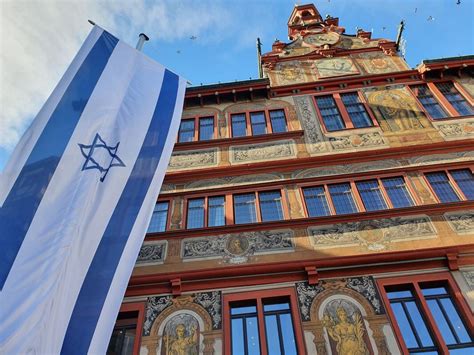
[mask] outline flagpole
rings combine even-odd
[[[139,51],[141,51],[145,42],[149,40],[149,37],[145,34],[140,32],[138,41],[136,47],[136,49]]]

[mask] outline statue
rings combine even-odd
[[[162,341],[161,355],[199,355],[199,327],[197,321],[193,316],[186,314],[181,314],[172,318],[166,325]]]
[[[365,332],[363,323],[359,313],[355,311],[352,321],[350,320],[344,307],[340,306],[336,309],[337,319],[333,319],[330,314],[326,310],[322,323],[331,339],[336,343],[336,350],[339,355],[368,355],[369,353],[364,340],[364,332]]]

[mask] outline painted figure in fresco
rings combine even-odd
[[[167,323],[162,340],[162,346],[161,355],[199,355],[199,332],[198,328],[199,326],[197,320],[192,316],[188,314],[181,314],[174,317]]]
[[[370,354],[365,344],[364,337],[364,332],[365,332],[361,317],[358,312],[354,312],[354,316],[352,320],[349,319],[347,312],[344,307],[340,306],[336,309],[337,319],[332,318],[330,314],[326,311],[323,320],[323,324],[332,340],[336,343],[336,350],[339,355],[363,355]]]
[[[231,237],[228,242],[227,249],[229,252],[235,255],[241,255],[245,253],[247,251],[248,247],[248,242],[244,239],[237,236],[238,237]]]

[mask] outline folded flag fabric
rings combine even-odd
[[[99,27],[94,26],[69,68],[15,149],[5,169],[0,186],[0,354],[66,354],[105,353],[124,294],[151,217],[176,138],[182,111],[186,81]]]

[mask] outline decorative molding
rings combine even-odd
[[[311,242],[315,249],[321,249],[354,246],[360,246],[372,251],[377,251],[386,249],[390,247],[390,243],[401,241],[432,238],[436,237],[437,233],[435,228],[428,216],[419,216],[415,217],[400,217],[366,221],[346,223],[314,227],[308,227]]]
[[[183,191],[192,190],[205,189],[211,187],[215,188],[220,187],[242,185],[257,183],[279,181],[283,179],[282,174],[272,173],[266,174],[251,175],[233,176],[223,177],[216,179],[210,179],[194,181],[187,183],[184,187]]]
[[[156,264],[161,263],[165,260],[166,256],[167,246],[167,241],[158,241],[156,242],[144,243],[141,248],[136,262],[136,266],[143,266],[143,264]]]
[[[229,149],[231,163],[235,164],[253,162],[275,160],[296,157],[296,151],[294,145],[294,141],[290,140],[281,140],[283,141],[278,141],[266,143],[244,145],[238,146],[231,146]]]
[[[212,329],[221,329],[222,325],[222,306],[221,291],[213,291],[211,292],[207,292],[197,293],[194,298],[193,302],[203,307],[212,319]]]
[[[322,133],[320,123],[315,114],[314,111],[310,96],[301,96],[299,97],[294,97],[294,99],[297,115],[301,123],[305,133],[305,139],[308,148],[311,153],[327,151],[327,147],[324,141],[324,137]]]
[[[474,234],[474,210],[467,211],[451,213],[444,214],[444,218],[448,221],[448,223],[452,230],[458,234]]]
[[[203,167],[218,166],[219,154],[218,148],[211,148],[209,149],[198,150],[192,151],[174,152],[171,157],[170,162],[168,167],[168,171],[178,170],[182,170],[199,167]]]
[[[365,297],[371,304],[376,314],[384,314],[385,310],[381,301],[381,298],[375,283],[373,277],[364,276],[362,277],[356,277],[347,279],[346,287],[352,289],[356,291]]]
[[[145,319],[143,327],[143,336],[149,336],[152,327],[154,322],[160,313],[164,310],[169,307],[173,304],[172,300],[172,296],[154,296],[148,298],[146,308],[146,312]]]
[[[461,271],[462,274],[467,284],[471,290],[474,290],[474,270],[469,270],[467,271]]]
[[[196,260],[203,259],[222,258],[224,262],[237,264],[247,262],[249,257],[255,254],[262,254],[283,252],[294,251],[293,240],[293,232],[288,230],[276,230],[274,231],[268,231],[248,232],[236,234],[229,234],[217,236],[186,239],[182,241],[182,251],[181,253],[183,260]]]
[[[435,123],[435,125],[440,131],[445,138],[449,140],[458,139],[466,139],[466,137],[470,137],[474,135],[474,120],[465,120],[461,120],[463,121],[451,122],[445,124]]]
[[[321,280],[318,284],[314,285],[310,285],[306,282],[301,282],[296,284],[296,288],[299,306],[300,314],[303,321],[310,321],[310,312],[313,301],[317,296],[325,290]]]
[[[385,146],[387,145],[382,135],[378,132],[374,132],[370,133],[358,134],[353,134],[346,136],[333,137],[329,137],[329,141],[334,150],[351,150],[362,147],[374,147]]]

